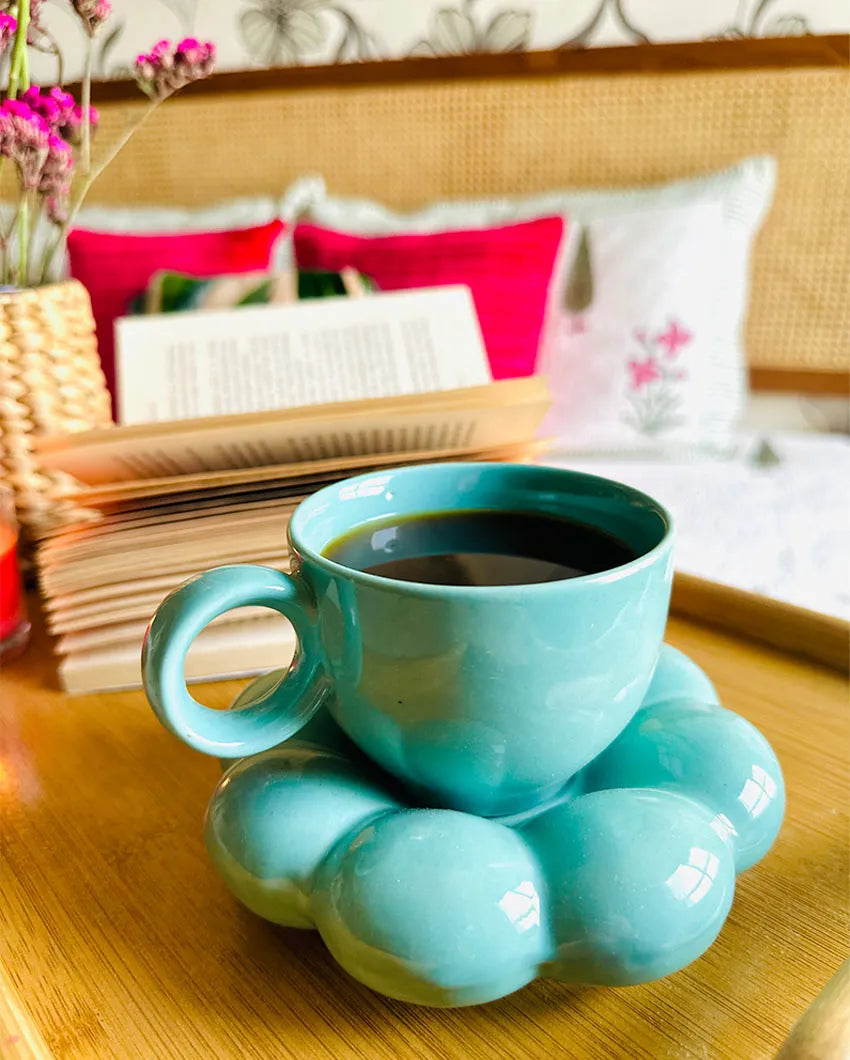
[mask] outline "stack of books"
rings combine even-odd
[[[49,629],[57,638],[60,682],[71,693],[140,686],[140,647],[145,629],[162,598],[187,578],[212,566],[244,562],[288,569],[287,522],[296,505],[312,491],[347,476],[394,465],[451,460],[523,460],[541,448],[535,440],[550,399],[543,379],[532,377],[458,389],[265,412],[126,426],[41,440],[42,463],[73,476],[74,520],[48,532],[36,556]],[[188,680],[251,674],[287,664],[294,648],[294,635],[279,616],[261,609],[245,608],[221,616],[198,637],[187,659]]]

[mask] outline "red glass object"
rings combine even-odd
[[[22,651],[28,642],[30,629],[22,586],[17,554],[18,530],[15,517],[13,496],[7,488],[0,486],[0,660],[5,661]]]

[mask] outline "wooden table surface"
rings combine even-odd
[[[743,1060],[772,1056],[846,955],[848,934],[848,695],[842,674],[673,618],[667,638],[709,671],[725,703],[761,727],[780,757],[788,783],[788,814],[777,844],[763,862],[741,877],[730,916],[716,944],[692,966],[660,982],[630,989],[575,988],[541,981],[501,1001],[472,1009],[433,1010],[387,1000],[353,981],[333,963],[316,934],[272,927],[237,906],[213,872],[201,840],[203,809],[217,777],[217,764],[183,746],[160,728],[139,692],[68,698],[54,689],[47,640],[39,633],[24,657],[3,671],[0,686],[0,1054],[5,1057],[322,1058],[605,1058],[726,1057]],[[236,683],[209,685],[198,696],[213,706],[230,702]]]

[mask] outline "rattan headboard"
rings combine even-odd
[[[850,319],[850,138],[847,131],[848,74],[834,63],[780,68],[611,72],[586,70],[574,75],[561,55],[555,74],[529,56],[503,71],[478,68],[468,77],[457,59],[448,78],[410,81],[360,78],[367,83],[320,83],[301,88],[291,70],[275,84],[272,71],[223,76],[160,109],[94,187],[91,201],[202,204],[235,195],[262,193],[280,195],[292,180],[309,172],[322,172],[332,192],[375,197],[394,207],[411,207],[435,198],[530,192],[564,186],[646,183],[713,170],[752,153],[771,153],[780,161],[775,205],[757,243],[748,337],[749,358],[763,384],[803,381],[800,388],[836,390],[847,368]],[[120,98],[101,106],[101,136],[110,139],[135,108]]]

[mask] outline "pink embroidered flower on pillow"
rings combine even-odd
[[[667,357],[676,357],[682,347],[690,343],[693,337],[692,334],[685,329],[676,321],[672,320],[665,331],[656,336],[655,342],[664,349]]]
[[[636,328],[632,334],[640,353],[627,361],[627,399],[629,406],[623,414],[623,419],[642,435],[653,437],[682,424],[680,385],[687,377],[687,372],[680,364],[680,356],[694,336],[676,320],[671,318],[665,330],[653,334],[645,328]]]

